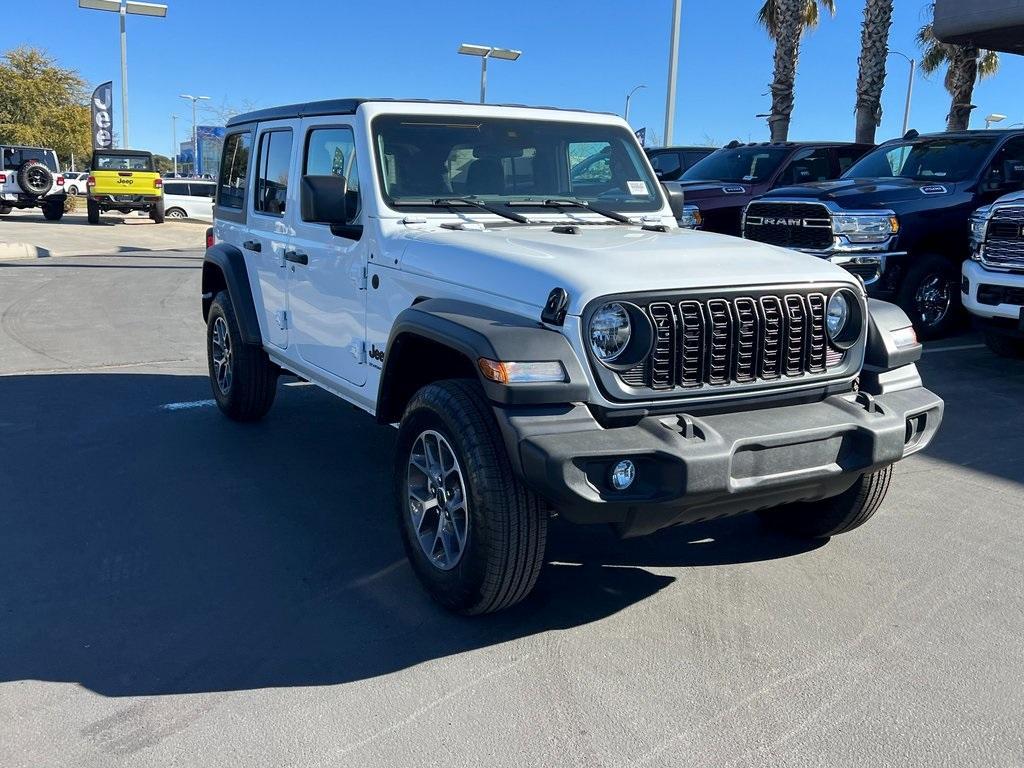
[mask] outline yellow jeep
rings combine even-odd
[[[147,211],[154,222],[164,223],[164,202],[162,180],[155,170],[152,153],[143,151],[121,149],[95,150],[92,158],[91,171],[87,184],[88,194],[87,204],[88,220],[89,224],[98,224],[101,211],[117,210],[126,213],[134,210]]]

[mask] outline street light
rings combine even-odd
[[[1006,119],[1007,116],[1002,114],[997,113],[993,113],[986,116],[985,121],[985,128],[989,129],[992,123],[996,123],[1001,122]]]
[[[197,133],[196,103],[200,100],[208,100],[210,96],[195,96],[188,94],[181,94],[180,98],[190,100],[192,104],[192,118],[193,128],[192,133],[193,155],[193,163],[192,168],[193,176],[197,174],[199,151]]]
[[[78,0],[78,8],[114,12],[118,13],[120,18],[121,87],[122,113],[122,142],[124,147],[130,146],[129,137],[127,71],[126,36],[126,14],[165,18],[169,7],[163,4],[143,2],[136,0]]]
[[[681,9],[682,0],[674,0],[670,37],[669,63],[664,136],[664,146],[671,146],[673,142],[674,121],[676,89],[680,35]]]
[[[462,43],[458,49],[459,54],[481,57],[480,103],[485,103],[486,99],[487,60],[493,58],[512,61],[516,60],[522,55],[522,51],[479,45]]]
[[[179,149],[176,136],[176,121],[180,117],[171,113],[172,129],[172,149],[173,175],[176,179],[178,174],[177,160]]]
[[[644,89],[648,86],[644,85],[637,85],[627,94],[625,104],[624,119],[628,124],[629,120],[629,112],[630,102],[631,98],[635,92],[641,89]]]
[[[892,50],[894,51],[889,51],[889,55],[897,55],[902,57],[907,60],[910,66],[904,116],[902,136],[906,134],[909,128],[909,121],[914,78],[916,67],[916,60],[901,52]]]

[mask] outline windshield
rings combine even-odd
[[[681,176],[681,180],[694,181],[716,181],[738,183],[758,183],[769,179],[789,155],[792,149],[782,147],[749,146],[732,149],[721,149],[709,155],[692,166]]]
[[[957,182],[976,177],[993,149],[995,139],[986,136],[966,139],[936,139],[885,145],[868,154],[848,169],[842,178],[903,178],[921,181],[940,181]]]
[[[656,211],[662,204],[657,181],[651,175],[631,132],[617,126],[516,119],[398,115],[383,115],[373,121],[374,140],[383,196],[390,206],[405,209],[426,206],[441,198],[472,197],[491,204],[575,198],[620,211]]]
[[[97,154],[93,159],[93,170],[99,170],[152,171],[152,157],[143,155],[129,155],[112,153],[110,154]]]

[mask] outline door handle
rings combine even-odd
[[[284,256],[286,261],[307,266],[309,259],[307,254],[294,251],[285,251]]]
[[[260,241],[249,240],[243,242],[243,248],[255,252],[261,252],[262,249]]]

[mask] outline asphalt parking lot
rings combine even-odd
[[[1002,766],[1024,766],[1024,408],[1024,363],[996,359],[970,334],[930,345],[921,366],[927,384],[947,400],[946,422],[929,452],[901,463],[884,509],[862,530],[816,545],[765,532],[752,516],[675,529],[649,538],[617,543],[607,530],[555,526],[546,570],[535,596],[509,612],[481,619],[456,619],[427,602],[407,565],[391,518],[388,475],[393,433],[312,386],[285,384],[267,421],[254,425],[229,424],[210,404],[198,302],[200,251],[180,251],[0,262],[0,766],[124,766]]]

